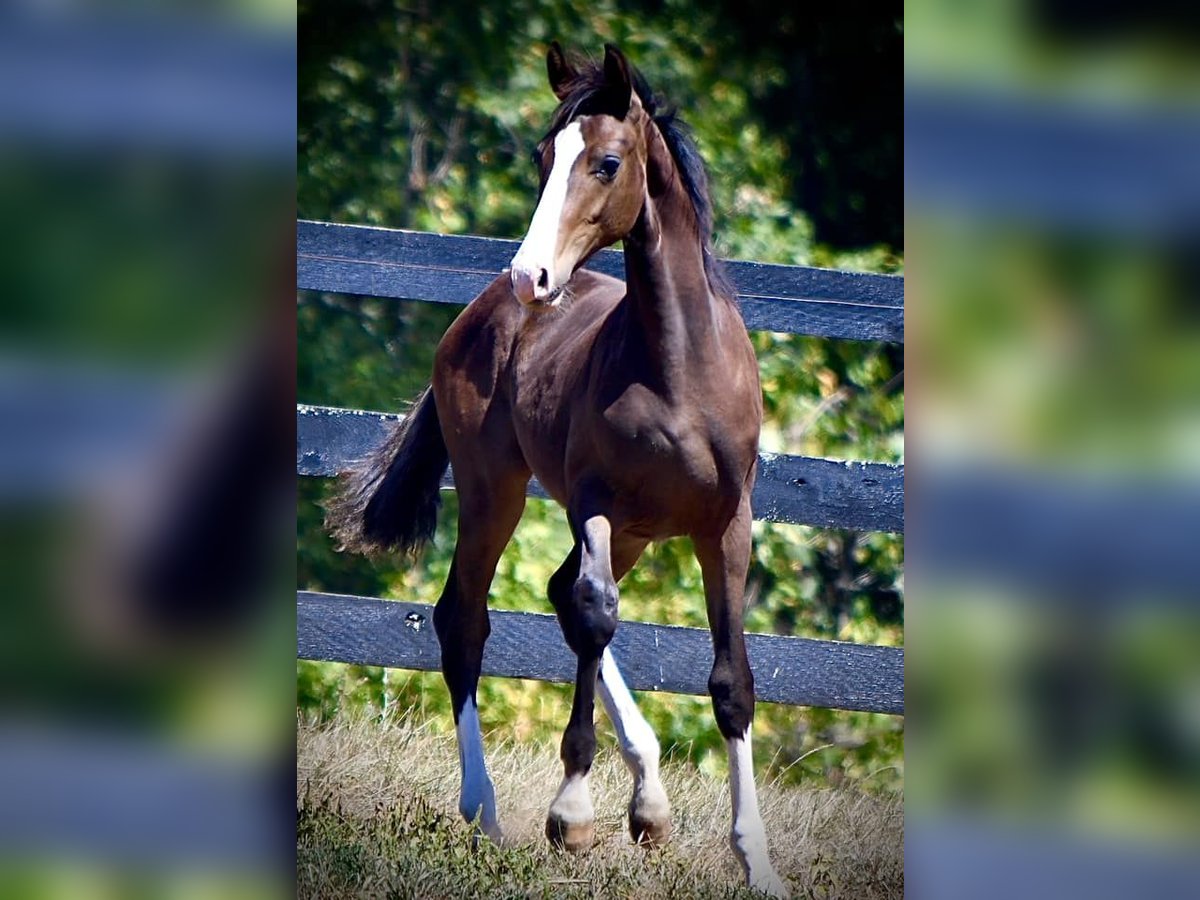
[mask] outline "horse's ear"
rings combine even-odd
[[[548,50],[546,60],[548,78],[551,87],[557,98],[561,101],[565,99],[569,92],[569,86],[578,76],[578,72],[574,65],[568,60],[561,46],[557,41],[553,41]]]
[[[630,107],[633,91],[633,81],[628,63],[621,51],[611,44],[606,43],[604,65],[605,90],[614,113],[618,118],[624,118]]]

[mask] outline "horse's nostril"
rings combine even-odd
[[[539,275],[537,283],[537,286],[542,289],[546,289],[548,286],[548,272],[545,268],[539,270]]]

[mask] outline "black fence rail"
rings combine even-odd
[[[747,633],[747,649],[754,675],[756,698],[768,702],[899,714],[903,712],[903,652],[900,648]],[[297,609],[298,653],[301,658],[428,671],[440,671],[440,652],[429,605],[323,593],[299,592]],[[630,688],[706,696],[713,652],[708,630],[622,620],[610,648]],[[494,610],[490,611],[491,634],[485,646],[482,674],[574,684],[577,661],[563,641],[555,615]]]
[[[508,265],[518,242],[302,221],[298,223],[298,285],[301,289],[420,301],[468,303]],[[845,339],[903,342],[903,278],[729,260],[727,265],[739,294],[748,328]],[[753,505],[756,520],[870,531],[903,532],[903,465],[833,460],[781,454],[761,454]],[[760,701],[903,714],[903,649],[749,633],[747,643]],[[297,608],[298,658],[385,666],[429,671],[440,669],[440,651],[432,627],[432,608],[422,604],[300,591]],[[613,640],[613,652],[632,689],[706,695],[713,648],[708,630],[624,621]],[[563,641],[555,616],[492,610],[483,674],[569,683],[575,679],[575,661]],[[379,444],[398,415],[300,404],[297,410],[297,473],[302,476],[332,477]],[[591,260],[588,267],[620,277],[624,269],[620,252],[604,251]],[[529,494],[547,496],[535,479],[530,481]],[[453,473],[448,473],[442,487],[453,488]]]
[[[856,462],[777,454],[761,454],[752,502],[755,519],[774,522],[886,532],[903,532],[903,466],[893,464]],[[306,476],[335,476],[354,460],[363,458],[376,446],[381,444],[389,426],[399,419],[400,415],[302,405],[297,408],[297,473]],[[544,498],[548,496],[536,479],[530,480],[529,495]],[[453,476],[450,470],[443,481],[443,488],[453,489]]]
[[[475,297],[509,264],[520,242],[468,236],[453,236],[300,220],[297,232],[297,280],[301,289],[377,297],[466,304]],[[838,338],[903,343],[903,277],[727,260],[725,266],[738,291],[743,316],[749,329]],[[623,278],[623,253],[605,249],[588,261],[586,268]]]

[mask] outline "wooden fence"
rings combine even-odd
[[[302,221],[298,222],[298,288],[363,296],[466,304],[508,265],[518,245],[516,241],[437,235],[366,227]],[[903,342],[903,278],[739,261],[727,261],[748,328],[845,339]],[[746,637],[759,700],[896,714],[903,714],[903,649],[751,633]],[[755,518],[766,521],[888,532],[903,532],[903,466],[762,453],[753,503]],[[440,656],[429,605],[300,591],[296,610],[299,658],[427,670],[440,669]],[[712,644],[707,630],[622,621],[611,648],[631,688],[705,695]],[[492,630],[483,661],[483,674],[571,683],[576,665],[553,615],[491,611]],[[297,411],[297,474],[328,478],[381,442],[393,414],[300,405]],[[620,252],[602,251],[587,266],[620,277],[624,266]],[[534,479],[528,488],[531,496],[546,496]],[[454,485],[451,472],[442,486]]]

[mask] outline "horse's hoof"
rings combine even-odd
[[[507,849],[513,845],[511,839],[507,837],[498,824],[494,824],[489,827],[478,825],[473,829],[473,845],[477,850],[484,841],[490,841],[499,847]]]
[[[661,847],[669,842],[672,831],[670,806],[660,788],[656,791],[636,791],[628,806],[628,818],[630,834],[634,843],[648,848]]]
[[[593,844],[595,835],[594,822],[590,821],[573,823],[565,821],[552,814],[546,820],[545,832],[550,843],[556,847],[575,853],[588,850]]]
[[[672,826],[670,817],[655,819],[641,817],[631,813],[629,821],[630,834],[635,844],[648,848],[662,847],[669,842],[672,831]]]
[[[790,889],[776,873],[772,870],[760,878],[750,880],[748,886],[753,889],[777,900],[786,900],[792,896]]]

